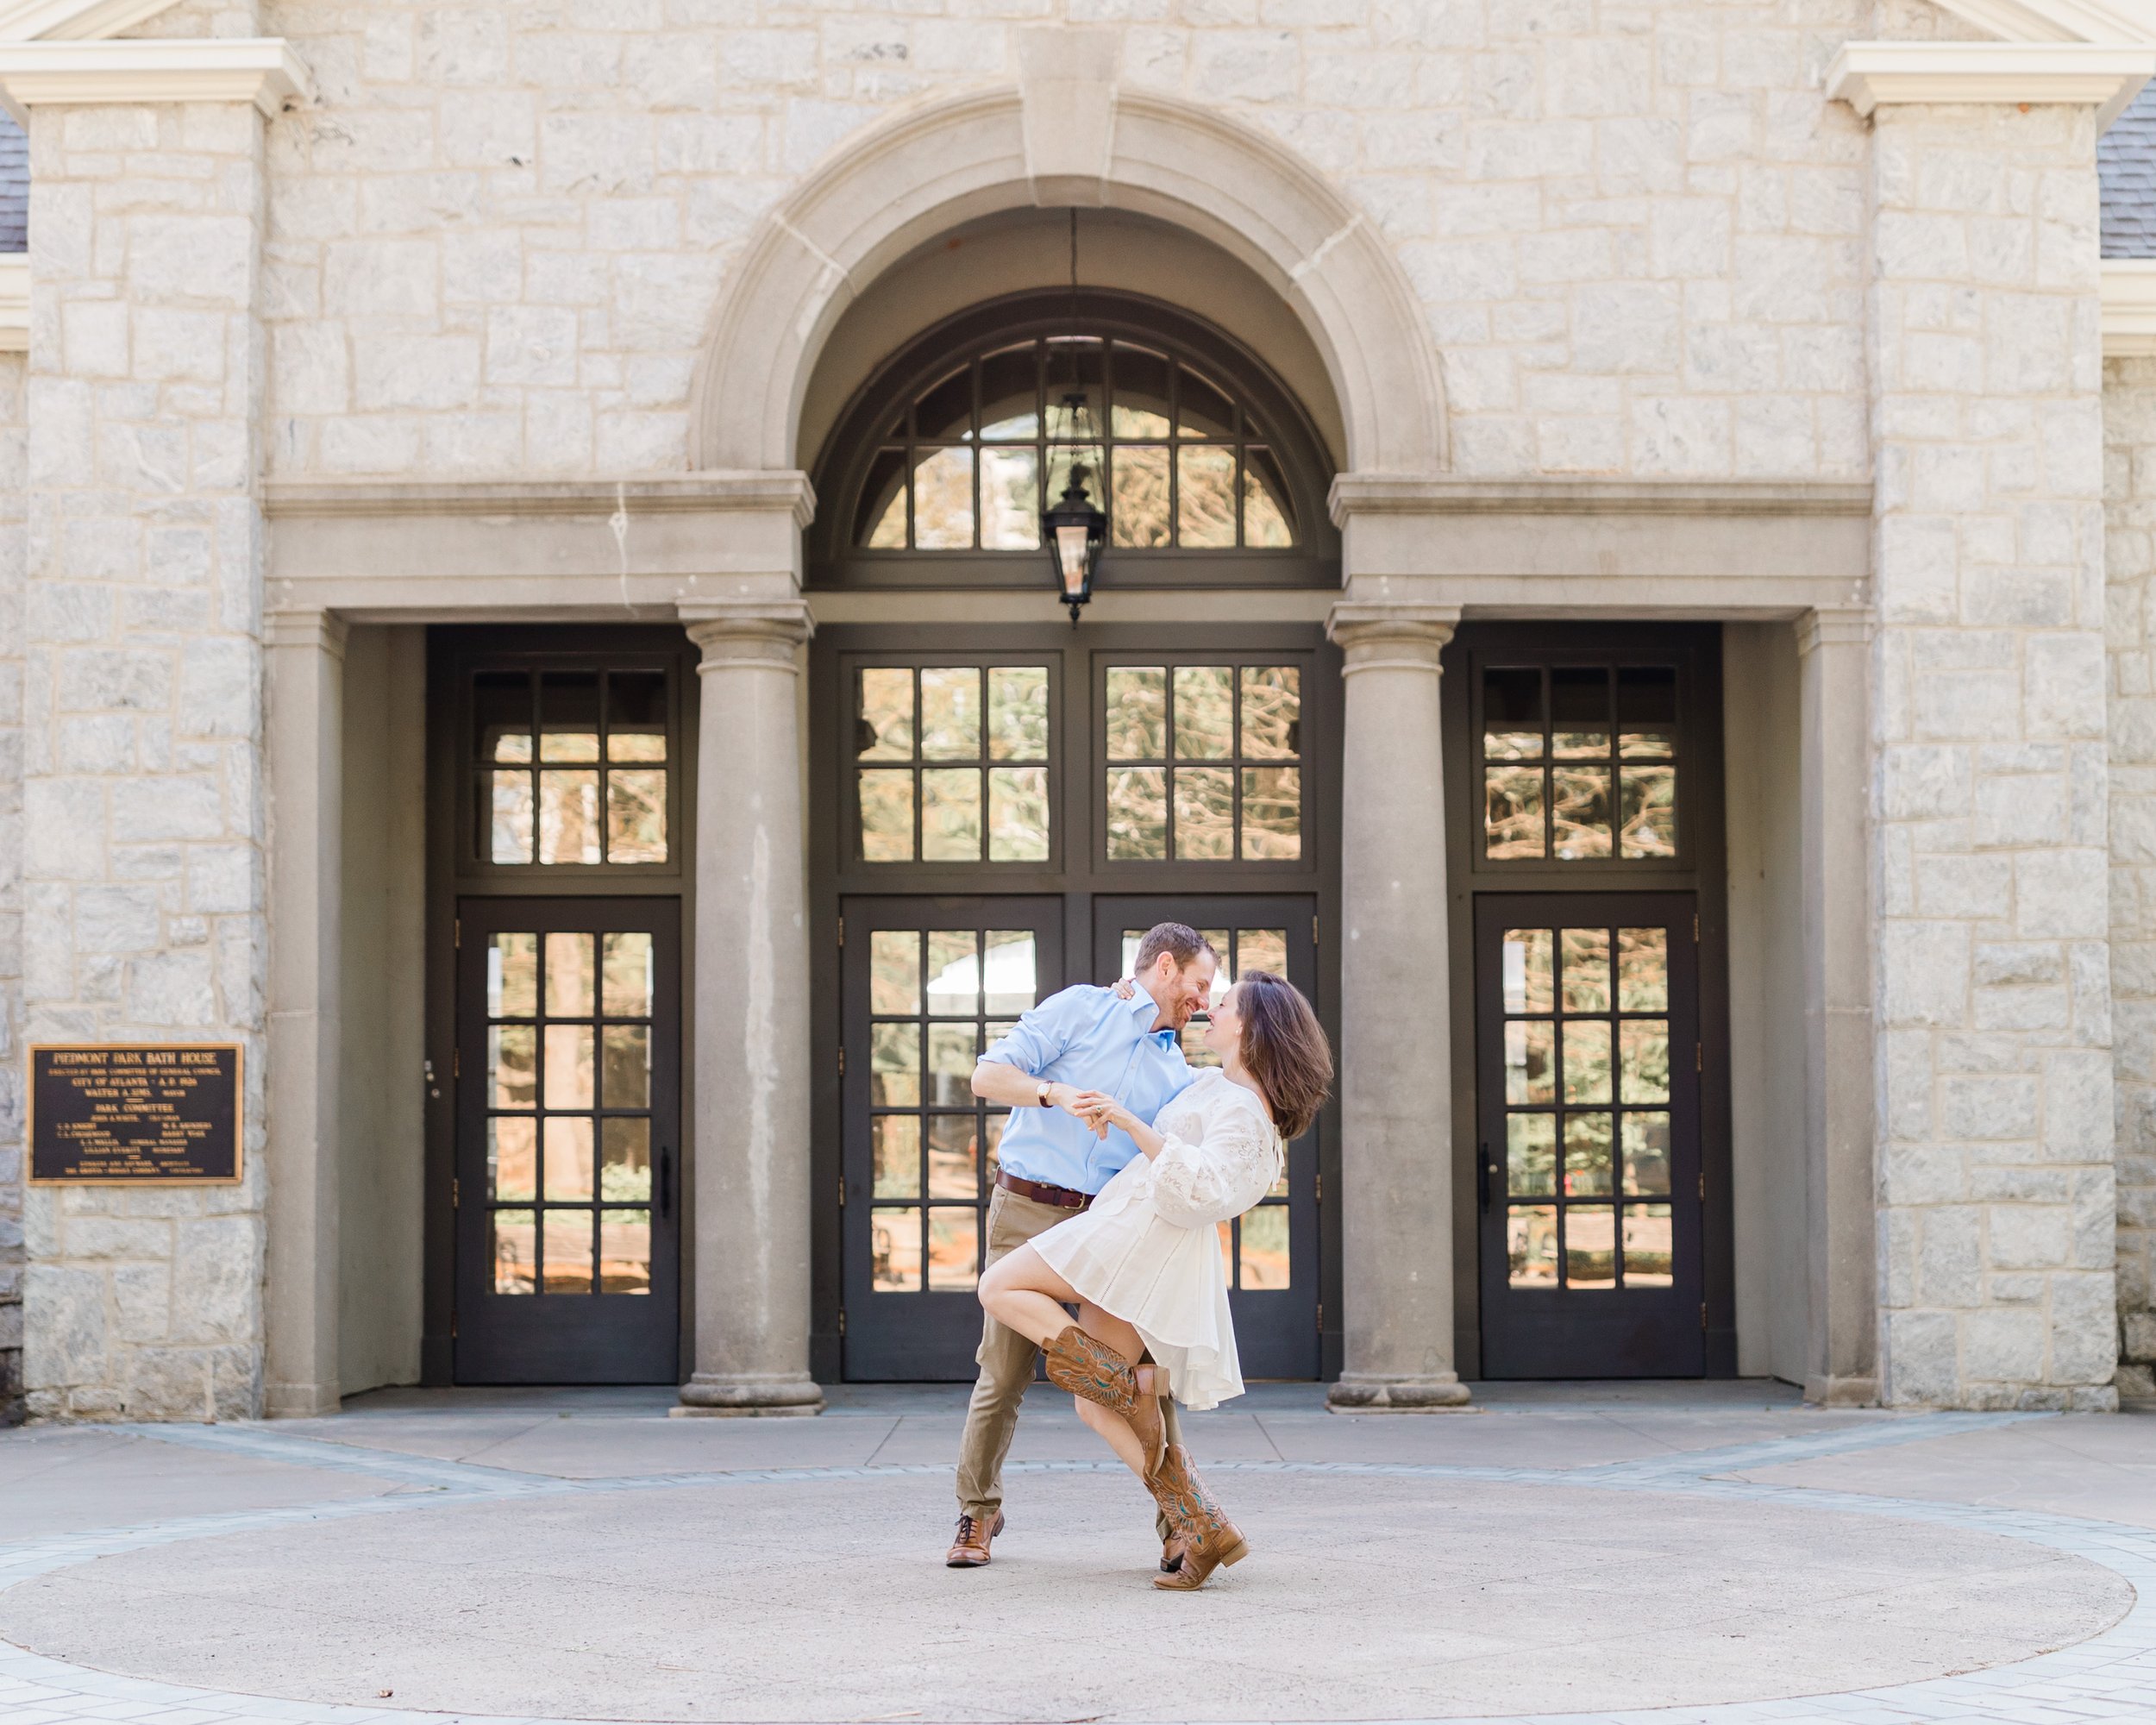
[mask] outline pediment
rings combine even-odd
[[[178,0],[0,0],[0,41],[101,41],[116,36],[174,7]]]
[[[1937,8],[2004,42],[2050,42],[2141,43],[2156,41],[2156,0],[1930,0]]]

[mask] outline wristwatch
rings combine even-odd
[[[1039,1106],[1045,1108],[1054,1106],[1050,1096],[1054,1085],[1051,1081],[1042,1080],[1038,1084],[1037,1089],[1037,1099]]]

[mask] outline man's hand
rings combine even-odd
[[[1063,1108],[1082,1121],[1099,1138],[1105,1139],[1109,1127],[1099,1117],[1100,1108],[1115,1107],[1114,1098],[1103,1093],[1089,1090],[1080,1091],[1069,1085],[1057,1084],[1051,1088],[1050,1100],[1056,1106]]]

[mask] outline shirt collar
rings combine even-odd
[[[1153,1021],[1160,1016],[1160,1007],[1141,979],[1133,979],[1136,991],[1128,1005],[1134,1017],[1143,1015],[1147,1019],[1147,1033],[1157,1037],[1173,1038],[1177,1034],[1172,1026],[1156,1031],[1152,1029]]]

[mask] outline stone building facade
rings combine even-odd
[[[655,1359],[689,1409],[808,1408],[835,1377],[945,1375],[970,1251],[934,1231],[990,1170],[885,1176],[907,1084],[831,1077],[905,1038],[857,954],[966,897],[981,1035],[1017,1006],[994,991],[995,943],[1031,914],[1035,983],[1112,970],[1117,917],[1175,908],[1306,975],[1340,1049],[1341,1087],[1272,1236],[1246,1221],[1231,1264],[1250,1324],[1310,1327],[1279,1373],[1333,1379],[1339,1405],[1455,1406],[1463,1375],[1776,1375],[1841,1402],[2103,1409],[2156,1384],[2156,301],[2134,268],[2155,28],[2118,0],[1808,0],[1684,6],[1595,0],[18,0],[0,6],[0,91],[28,135],[27,313],[0,386],[0,1371],[32,1417],[226,1418],[320,1411],[379,1384],[587,1376],[620,1340],[548,1341],[572,1283],[515,1268],[561,1201],[599,1220],[581,1287],[667,1306]],[[1066,354],[1169,354],[1175,416],[1218,383],[1232,431],[1108,418],[1197,499],[1205,439],[1232,441],[1242,531],[1112,539],[1075,635],[1025,524],[932,551],[926,441],[986,476],[991,361],[1037,340],[1050,419]],[[932,867],[927,831],[880,875],[857,776],[884,747],[861,677],[1041,667],[1056,712],[1055,796],[1106,761],[1110,789],[1062,805],[1025,873]],[[652,1007],[638,1151],[523,1198],[509,1184],[504,996],[522,913],[577,938],[674,940],[680,1012]],[[24,1053],[32,1044],[183,1041],[243,1046],[246,1177],[233,1188],[26,1184]],[[1116,766],[1118,668],[1158,661],[1172,687],[1217,663],[1300,676],[1300,850],[1128,852],[1111,830],[1133,773],[1259,794],[1258,743]],[[550,668],[612,652],[585,772],[606,799],[663,760],[671,850],[624,875],[610,851],[513,860],[468,802],[550,761]],[[1564,1046],[1655,1045],[1655,1083],[1535,1064],[1535,918],[1552,932],[1691,944],[1645,1006],[1566,995]],[[1647,787],[1670,726],[1678,837],[1631,806],[1500,843],[1503,775],[1557,804]],[[1616,693],[1615,721],[1501,714],[1512,672]],[[538,729],[468,755],[487,677],[538,679]],[[934,437],[906,354],[980,379],[969,430]],[[630,675],[671,678],[661,754],[613,753]],[[892,542],[856,493],[893,438],[914,476]],[[1291,543],[1258,544],[1264,448],[1276,451]],[[909,796],[942,781],[920,742]]]

